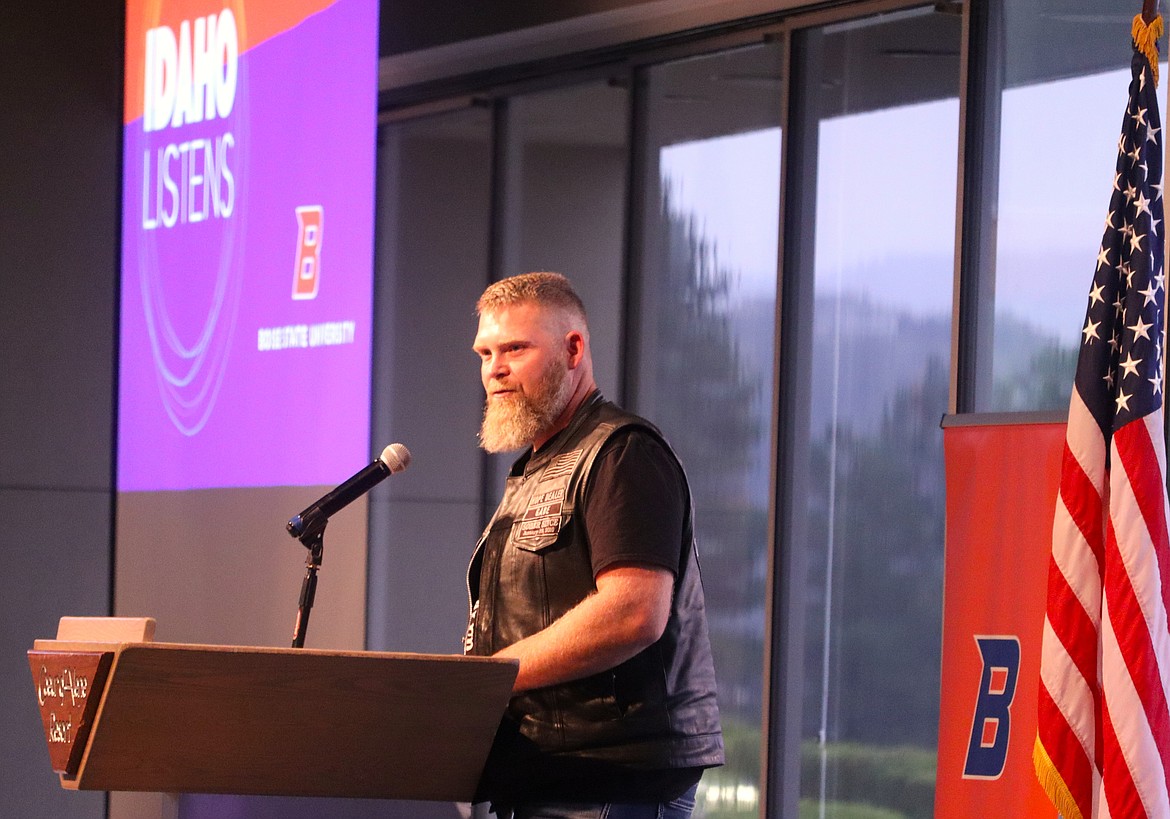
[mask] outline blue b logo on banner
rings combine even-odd
[[[1019,639],[1014,636],[975,636],[982,659],[982,672],[971,730],[963,777],[967,779],[998,779],[1003,772],[1006,764],[1010,733],[1010,708],[1016,691],[1021,655]]]

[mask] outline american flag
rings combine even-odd
[[[1128,105],[1123,122],[1110,206],[1088,302],[1070,408],[1054,526],[1041,663],[1035,767],[1042,785],[1065,819],[1170,817],[1170,634],[1166,615],[1170,604],[1170,544],[1167,532],[1165,433],[1163,426],[1163,313],[1165,296],[1161,131],[1154,78],[1149,60],[1135,45]]]

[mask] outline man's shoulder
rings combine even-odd
[[[610,401],[604,400],[599,403],[593,422],[594,427],[604,426],[608,428],[607,440],[618,434],[625,435],[634,434],[640,431],[649,436],[657,439],[666,444],[665,438],[657,426],[647,419],[637,414],[625,409]]]
[[[617,413],[608,421],[603,421],[609,427],[596,449],[594,463],[604,463],[607,468],[603,471],[611,478],[632,478],[642,480],[650,473],[670,477],[672,483],[685,479],[683,465],[666,438],[656,426],[644,418],[617,408]],[[597,472],[596,468],[587,471]]]
[[[620,473],[626,473],[629,466],[655,464],[661,469],[670,463],[669,472],[683,473],[682,463],[661,430],[649,420],[604,398],[598,393],[591,401],[573,442],[567,444],[566,448],[573,450],[574,463],[580,463],[583,478],[588,481],[598,461],[608,463]]]

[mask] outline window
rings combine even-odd
[[[704,774],[699,797],[700,809],[721,816],[758,814],[768,547],[769,474],[774,449],[771,432],[781,153],[782,46],[768,44],[670,63],[648,69],[638,86],[646,116],[644,143],[640,145],[641,191],[636,288],[639,295],[636,323],[634,408],[660,426],[687,468],[694,498],[696,527],[716,669],[727,756],[727,766]]]
[[[984,215],[980,230],[994,253],[981,267],[994,300],[984,308],[993,314],[993,331],[983,330],[980,373],[989,373],[976,381],[976,411],[1067,410],[1082,324],[1112,184],[1117,144],[1130,76],[1130,25],[1141,4],[1114,1],[1062,4],[1000,0],[989,5],[987,41],[990,116],[998,107],[999,127],[983,163],[991,175],[988,201],[998,203]]]
[[[932,815],[938,711],[944,541],[944,492],[941,417],[947,410],[950,362],[958,120],[960,17],[928,10],[898,13],[795,32],[793,50],[803,104],[797,107],[789,138],[800,144],[799,166],[789,167],[791,224],[801,226],[786,251],[785,292],[808,294],[786,307],[785,364],[792,413],[781,420],[792,428],[783,548],[797,554],[798,575],[782,579],[796,603],[795,623],[783,624],[793,636],[790,689],[801,691],[800,761],[799,776],[799,815]],[[797,815],[794,795],[784,794],[784,815]]]
[[[483,398],[471,345],[475,332],[473,306],[489,275],[492,120],[486,108],[468,108],[451,113],[382,126],[379,133],[379,187],[373,407],[374,452],[392,441],[402,441],[413,453],[409,472],[371,492],[367,645],[374,649],[458,653],[468,614],[464,571],[480,526],[482,463],[475,445]]]
[[[599,385],[608,397],[617,398],[621,373],[619,351],[622,338],[622,295],[623,245],[628,167],[628,90],[602,81],[509,98],[504,111],[501,213],[502,217],[496,275],[500,278],[529,271],[552,270],[568,275],[588,308],[595,370]]]

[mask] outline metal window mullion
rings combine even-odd
[[[807,398],[811,380],[817,154],[817,75],[810,65],[815,47],[812,30],[797,30],[789,36],[782,170],[780,270],[777,304],[777,361],[774,421],[776,452],[773,525],[775,529],[769,612],[770,639],[767,666],[767,717],[766,746],[771,752],[767,761],[764,804],[767,817],[797,817],[800,791],[807,560],[802,544],[806,543],[800,497],[808,483],[809,443],[809,407]]]
[[[490,231],[484,287],[508,274],[509,260],[516,254],[514,231],[518,230],[518,221],[515,217],[516,202],[519,195],[515,181],[521,170],[518,166],[519,158],[514,147],[515,139],[511,106],[507,99],[492,100],[491,150]],[[480,451],[480,524],[486,525],[494,511],[497,500],[502,494],[497,480],[502,456]]]
[[[986,407],[992,394],[998,194],[999,170],[999,134],[1004,77],[1003,20],[1002,2],[966,3],[964,9],[962,78],[960,92],[960,145],[957,214],[955,303],[952,327],[952,360],[951,413],[975,412]]]
[[[643,290],[647,199],[646,169],[649,162],[649,100],[647,90],[649,85],[646,68],[635,68],[630,71],[627,205],[626,209],[622,333],[621,345],[620,402],[623,407],[636,408],[637,389],[642,358]]]

